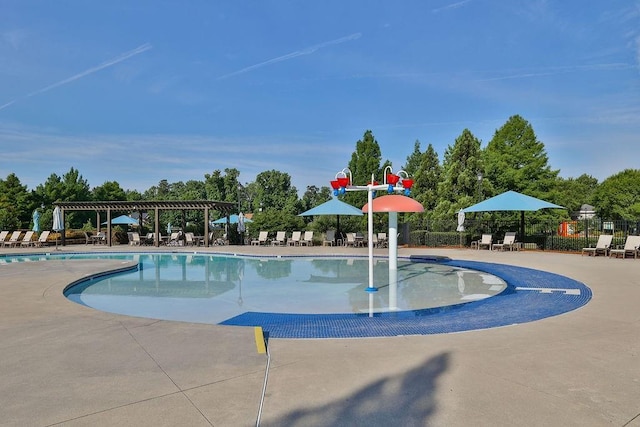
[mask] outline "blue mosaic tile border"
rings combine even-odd
[[[592,296],[591,290],[581,282],[556,274],[528,268],[482,262],[453,260],[443,257],[410,257],[415,262],[437,262],[456,267],[467,268],[492,274],[501,278],[508,284],[507,289],[498,295],[487,299],[441,308],[395,312],[375,313],[372,318],[367,314],[293,314],[248,312],[225,321],[222,325],[251,326],[261,326],[269,338],[341,338],[439,334],[475,330],[530,322],[572,311],[588,303]]]

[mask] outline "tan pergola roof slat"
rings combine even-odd
[[[227,202],[201,200],[189,201],[177,200],[175,201],[87,201],[65,202],[55,202],[53,204],[67,210],[91,210],[96,211],[119,210],[129,210],[133,211],[140,210],[152,210],[156,209],[167,210],[192,209],[198,210],[207,208],[217,210],[223,213],[227,214],[233,211],[236,205],[235,203]]]

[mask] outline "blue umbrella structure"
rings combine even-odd
[[[122,225],[138,225],[138,221],[135,219],[127,215],[121,215],[111,220],[111,224]],[[109,223],[107,222],[103,222],[102,225],[106,225]]]
[[[229,223],[232,224],[236,224],[240,222],[240,220],[239,215],[235,214],[233,214],[229,216]],[[227,222],[227,217],[223,217],[211,222],[214,224],[226,224]],[[253,221],[245,217],[243,219],[244,224],[245,223],[249,223],[253,222]]]
[[[37,209],[34,209],[32,216],[33,223],[33,227],[32,230],[37,233],[41,232],[40,231],[40,226],[39,222],[40,218],[40,214]]]
[[[339,217],[343,215],[360,216],[364,215],[361,208],[359,209],[347,203],[343,202],[336,198],[332,198],[332,199],[319,205],[300,214],[298,216],[334,215],[336,215],[336,234],[340,237],[340,226]]]
[[[464,213],[475,212],[502,211],[535,211],[547,208],[555,208],[566,209],[564,207],[539,199],[513,191],[509,191],[485,200],[469,207],[462,209]]]
[[[485,200],[462,210],[464,213],[476,212],[509,211],[521,211],[520,228],[520,238],[524,240],[524,212],[550,208],[566,209],[566,208],[540,199],[513,191],[509,191]]]
[[[336,198],[332,198],[332,199],[298,215],[301,216],[330,215],[349,215],[362,216],[363,214],[362,210],[355,207],[347,203],[343,202]]]

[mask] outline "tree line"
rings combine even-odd
[[[575,178],[561,178],[558,170],[551,169],[544,144],[538,140],[531,124],[519,115],[513,115],[496,131],[485,147],[467,128],[445,149],[441,159],[430,143],[424,150],[417,139],[402,168],[413,178],[412,196],[424,206],[425,213],[406,215],[403,219],[418,228],[431,220],[453,220],[460,209],[508,190],[513,190],[564,206],[567,210],[543,210],[527,217],[532,220],[548,218],[567,219],[584,204],[592,205],[599,217],[609,220],[640,220],[640,170],[629,169],[618,172],[601,182],[587,173]],[[32,228],[32,211],[38,209],[41,214],[41,229],[50,229],[52,225],[52,203],[59,201],[213,200],[237,203],[239,212],[253,212],[253,230],[288,230],[315,229],[322,231],[335,225],[335,217],[306,218],[297,215],[332,198],[332,190],[326,185],[308,186],[301,198],[286,171],[269,170],[259,173],[253,182],[241,184],[239,169],[228,168],[203,175],[205,179],[171,182],[165,179],[143,192],[123,189],[117,181],[109,181],[92,188],[75,167],[63,175],[51,174],[45,182],[29,191],[14,172],[0,180],[0,230]],[[366,130],[361,139],[357,141],[348,166],[355,184],[363,185],[371,181],[371,173],[381,181],[383,171],[391,162],[383,160],[380,147],[371,130]],[[95,228],[96,215],[90,212],[69,212],[66,216],[67,228]],[[366,192],[349,192],[338,197],[358,207],[366,203]],[[360,230],[365,228],[363,217],[341,218],[342,229]],[[203,224],[202,212],[186,211],[184,220],[196,227]],[[165,212],[162,221],[182,223],[182,212]],[[376,220],[377,225],[385,222],[382,217]]]

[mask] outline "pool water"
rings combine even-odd
[[[378,290],[372,293],[365,290],[368,286],[368,258],[329,258],[283,257],[263,258],[201,254],[120,254],[112,258],[138,260],[140,268],[136,271],[106,276],[80,283],[68,289],[64,294],[72,301],[103,311],[147,318],[217,324],[247,312],[298,314],[368,314],[416,310],[454,305],[484,299],[501,293],[508,286],[503,280],[494,275],[443,264],[416,263],[405,260],[398,260],[397,280],[390,280],[387,259],[374,259],[374,285]]]

